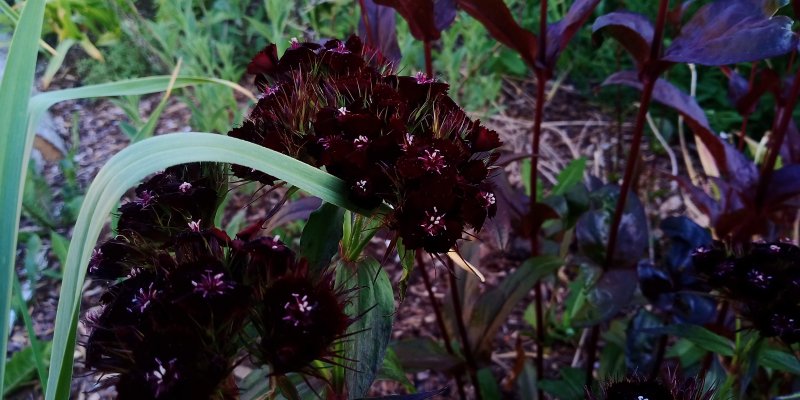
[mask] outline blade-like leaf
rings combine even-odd
[[[3,378],[3,392],[0,393],[3,398],[9,398],[9,395],[31,381],[35,377],[36,371],[36,363],[34,362],[35,354],[32,347],[27,347],[15,353],[8,361],[6,365],[6,373]],[[51,343],[47,342],[43,344],[45,357],[50,353],[51,347]]]
[[[457,356],[449,354],[446,349],[432,339],[426,337],[424,338],[417,338],[400,341],[392,344],[392,347],[397,355],[403,368],[409,372],[416,372],[426,370],[432,370],[446,372],[450,372],[464,364],[464,361]]]
[[[752,185],[757,179],[758,173],[754,164],[732,146],[715,135],[711,129],[705,114],[695,100],[664,79],[658,79],[653,92],[653,99],[659,103],[671,108],[684,116],[686,123],[708,148],[723,176],[734,177],[740,182],[741,186],[746,187]],[[607,78],[603,85],[618,84],[629,86],[641,90],[643,86],[638,78],[638,74],[634,71],[621,71]]]
[[[765,349],[759,353],[759,363],[765,367],[787,372],[791,373],[795,375],[800,375],[800,362],[793,354],[775,349]]]
[[[104,220],[127,190],[149,174],[179,164],[201,161],[235,163],[272,175],[330,203],[353,210],[360,211],[348,201],[346,185],[341,180],[311,166],[284,155],[246,141],[209,133],[180,133],[154,137],[132,145],[115,155],[101,170],[88,190],[74,229],[64,273],[55,325],[53,353],[46,400],[69,398],[73,356],[82,286],[91,252],[104,225]]]
[[[600,0],[576,0],[562,20],[548,26],[547,36],[546,63],[549,69],[553,69],[561,52],[565,49],[572,38],[590,17]]]
[[[793,20],[784,16],[771,16],[764,12],[763,2],[750,0],[717,0],[700,8],[686,25],[681,29],[681,33],[666,50],[663,59],[667,61],[717,66],[765,59],[782,55],[792,51],[797,44],[797,38],[791,29]]]
[[[358,332],[344,344],[346,355],[356,360],[345,373],[348,398],[353,399],[365,396],[383,363],[383,359],[390,339],[394,312],[394,298],[391,282],[386,272],[375,259],[369,258],[354,264],[345,263],[338,265],[336,281],[340,285],[357,285],[356,297],[347,308],[348,315],[360,318],[350,326],[349,332]]]
[[[482,24],[494,38],[506,46],[516,51],[530,67],[535,66],[538,48],[536,35],[522,28],[514,19],[511,12],[506,5],[503,0],[458,0],[458,5],[465,11]]]
[[[363,17],[359,23],[359,35],[366,40],[367,45],[380,51],[382,55],[391,61],[398,62],[401,57],[401,53],[397,39],[396,33],[396,14],[393,8],[376,4],[374,0],[364,0],[360,3],[368,26],[365,26]]]
[[[53,78],[62,65],[68,51],[71,49],[75,42],[75,40],[71,38],[66,38],[58,44],[55,55],[51,58],[41,79],[42,86],[44,89],[48,88]]]
[[[636,13],[620,11],[621,12],[614,12],[601,16],[596,19],[592,27],[593,33],[593,37],[597,43],[602,41],[603,35],[607,35],[613,38],[620,43],[633,58],[640,70],[648,60],[650,56],[650,46],[653,39],[654,29],[651,23],[645,16]]]
[[[22,196],[33,137],[26,136],[28,105],[25,99],[29,98],[32,90],[38,49],[38,41],[41,35],[45,4],[44,0],[31,0],[26,2],[10,44],[7,61],[0,84],[0,189],[0,217],[3,221],[0,225],[0,393],[4,393],[2,389],[4,379],[11,296],[16,251],[18,224],[22,206]]]
[[[401,363],[394,350],[390,347],[388,347],[381,368],[379,371],[378,379],[384,379],[393,380],[402,384],[407,391],[413,394],[416,390],[412,383],[411,383],[402,367]]]
[[[307,223],[303,230],[300,241],[300,255],[308,260],[310,270],[316,272],[322,271],[330,265],[331,259],[338,251],[343,232],[342,227],[344,210],[334,205],[327,203],[323,203],[322,206],[311,214]]]
[[[540,256],[528,260],[512,273],[507,276],[500,285],[481,296],[474,308],[469,325],[470,342],[474,343],[475,354],[482,355],[491,350],[491,343],[495,338],[495,334],[502,325],[516,304],[524,298],[539,279],[556,271],[564,263],[559,257],[551,256]]]
[[[698,325],[686,324],[674,324],[656,328],[645,329],[641,332],[656,334],[666,334],[687,339],[699,347],[705,350],[724,356],[733,356],[734,352],[734,345],[732,341]]]
[[[556,184],[553,188],[551,194],[554,195],[562,195],[566,193],[566,191],[574,185],[580,183],[583,178],[586,167],[586,157],[581,157],[572,161],[559,173]]]

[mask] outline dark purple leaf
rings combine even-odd
[[[684,190],[696,207],[704,214],[709,217],[710,221],[716,221],[721,212],[719,204],[715,200],[699,187],[693,185],[688,178],[680,176],[674,176],[673,178]]]
[[[692,63],[715,66],[760,60],[781,55],[790,52],[797,44],[797,38],[791,30],[792,20],[784,16],[772,16],[766,13],[762,2],[754,0],[717,0],[700,8],[689,22],[682,28],[681,33],[666,50],[663,59],[672,62]]]
[[[589,306],[578,312],[573,321],[574,326],[591,326],[609,320],[626,307],[631,307],[633,296],[638,285],[637,272],[635,268],[626,269],[614,269],[603,272],[599,279],[589,291],[586,296]]]
[[[661,221],[660,228],[664,234],[670,240],[669,250],[664,258],[669,269],[677,272],[691,263],[691,254],[693,250],[703,245],[707,245],[712,242],[712,238],[708,230],[700,226],[690,219],[684,216],[678,217],[669,217]]]
[[[654,340],[653,334],[645,333],[648,329],[663,327],[663,322],[661,318],[649,311],[642,308],[630,320],[626,328],[625,335],[625,360],[628,369],[636,371],[639,373],[646,373],[653,369],[657,352],[656,347],[659,340]]]
[[[800,19],[800,0],[792,0],[791,4],[792,6],[795,17],[795,18]]]
[[[497,248],[503,249],[507,249],[510,241],[514,239],[510,233],[521,229],[517,221],[520,221],[527,212],[528,208],[528,197],[516,190],[509,184],[507,175],[502,168],[490,178],[494,189],[497,203],[497,213],[494,218],[489,219],[485,222],[484,229],[487,232],[491,232],[489,236],[494,241]]]
[[[620,188],[615,185],[607,185],[590,194],[591,210],[585,213],[578,219],[575,229],[576,240],[580,253],[592,260],[599,265],[604,265],[606,260],[606,247],[608,242],[610,226],[614,211],[614,206],[619,195]],[[624,209],[619,227],[616,247],[609,268],[614,269],[633,269],[643,256],[647,246],[648,231],[647,222],[643,207],[637,196],[630,192]]]
[[[394,8],[404,19],[408,23],[411,34],[418,40],[423,41],[434,41],[440,39],[440,31],[436,26],[434,18],[434,5],[432,0],[375,0],[376,3],[382,5]]]
[[[709,150],[723,176],[736,177],[740,187],[748,187],[756,181],[758,174],[756,166],[740,152],[728,143],[721,140],[711,129],[706,116],[695,100],[664,79],[658,79],[653,92],[653,99],[683,115],[687,124],[700,138]],[[638,73],[634,71],[621,71],[607,78],[603,85],[618,84],[629,86],[641,90],[643,85],[638,78]]]
[[[516,51],[529,66],[535,66],[538,47],[536,35],[522,28],[515,20],[503,0],[457,0],[460,7],[483,25],[494,38],[506,46]]]
[[[613,38],[617,41],[630,53],[637,65],[637,69],[642,69],[650,56],[650,46],[653,39],[654,29],[651,23],[645,16],[635,13],[621,11],[623,12],[613,12],[602,16],[596,19],[592,27],[593,33],[593,37],[598,44],[602,41],[603,35],[607,35]]]
[[[363,18],[360,19],[359,26],[359,35],[365,39],[367,45],[380,51],[385,58],[391,61],[396,62],[400,60],[401,54],[397,40],[396,33],[396,14],[393,8],[376,4],[374,0],[363,0],[362,5],[362,13],[364,13],[369,30],[365,27]]]
[[[780,155],[784,164],[795,164],[800,163],[800,133],[796,124],[793,120],[790,120],[785,135],[785,137],[780,150]]]
[[[794,164],[785,166],[774,172],[770,180],[768,188],[766,192],[765,204],[765,208],[776,209],[784,202],[800,195],[800,164]]]
[[[723,69],[723,72],[729,77],[728,93],[730,98],[737,110],[742,115],[748,115],[754,112],[762,96],[768,92],[773,92],[779,88],[779,78],[773,69],[767,69],[756,72],[756,77],[753,81],[752,87],[747,79],[733,70]]]
[[[437,30],[442,31],[446,30],[455,20],[457,13],[457,7],[456,0],[434,0],[434,23]]]
[[[563,19],[555,23],[548,26],[547,36],[546,61],[547,67],[552,70],[554,68],[560,54],[565,49],[572,38],[583,25],[593,12],[600,0],[576,0],[572,5]]]
[[[279,209],[267,222],[264,227],[264,232],[269,232],[278,227],[297,220],[307,219],[313,211],[317,209],[321,206],[322,202],[319,198],[313,197],[305,197],[300,199],[290,202],[279,208]]]

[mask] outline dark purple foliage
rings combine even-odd
[[[715,66],[760,60],[785,54],[793,50],[797,44],[797,36],[791,31],[792,21],[789,17],[768,15],[762,1],[746,0],[717,0],[700,8],[688,23],[682,27],[681,33],[666,50],[663,57],[664,61],[702,64]]]
[[[396,14],[393,8],[376,4],[375,0],[362,0],[361,4],[364,17],[359,22],[359,35],[366,39],[366,45],[376,49],[385,57],[392,62],[398,62],[401,57],[401,52],[397,41],[396,32]]]
[[[590,210],[582,215],[576,224],[575,235],[579,252],[593,261],[598,265],[604,265],[606,258],[605,250],[609,232],[609,222],[614,210],[608,206],[613,205],[619,195],[620,188],[615,185],[607,185],[590,193]],[[647,221],[642,204],[634,194],[631,194],[626,204],[619,232],[619,239],[612,258],[611,269],[633,269],[644,255],[647,245]]]
[[[670,314],[679,322],[683,321],[692,323],[701,324],[708,322],[714,315],[716,303],[706,294],[708,290],[706,285],[698,280],[691,262],[691,255],[696,247],[710,244],[712,240],[709,232],[685,217],[670,217],[662,221],[660,228],[669,240],[669,246],[658,265],[647,263],[640,263],[638,267],[639,280],[642,293],[655,307]]]
[[[546,58],[547,68],[551,70],[555,68],[555,65],[561,52],[565,49],[572,38],[584,24],[592,14],[600,0],[576,0],[572,5],[563,19],[548,26],[547,35]]]
[[[757,70],[752,87],[747,79],[743,77],[735,71],[727,69],[722,70],[729,77],[729,84],[728,89],[729,97],[737,110],[743,116],[753,113],[764,95],[771,92],[775,93],[780,85],[780,79],[774,70],[769,68]],[[758,68],[754,64],[753,68]]]
[[[441,32],[434,18],[434,0],[375,0],[376,4],[392,7],[407,21],[411,33],[417,40],[424,41],[434,41],[439,39]]]
[[[517,52],[530,67],[535,67],[538,51],[537,36],[521,27],[516,21],[503,0],[458,0],[458,6],[481,23],[496,40]]]
[[[640,14],[624,11],[620,11],[603,15],[597,18],[592,27],[594,40],[599,43],[603,40],[604,36],[607,35],[613,38],[620,43],[633,58],[636,63],[638,69],[641,71],[649,60],[650,56],[650,46],[653,40],[654,30],[651,22],[644,16]]]

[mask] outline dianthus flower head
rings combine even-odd
[[[447,95],[448,85],[426,75],[397,76],[390,65],[379,62],[381,58],[363,45],[358,37],[354,36],[345,41],[333,40],[321,44],[295,42],[279,59],[275,45],[271,45],[256,55],[247,70],[256,76],[256,85],[268,94],[261,98],[241,127],[232,130],[229,135],[264,146],[326,170],[345,181],[352,202],[365,209],[375,209],[384,204],[386,225],[411,249],[422,248],[430,252],[445,252],[453,248],[465,229],[480,230],[486,218],[495,216],[496,199],[488,179],[494,158],[493,151],[500,146],[499,135],[474,121]],[[273,184],[275,178],[235,165],[232,171],[239,177]],[[434,198],[421,209],[416,198],[429,195]]]
[[[735,251],[728,250],[720,243],[696,249],[692,256],[701,276],[724,297],[738,305],[743,317],[764,337],[776,337],[789,344],[800,343],[800,284],[800,248],[790,243],[777,242],[753,243]]]
[[[335,290],[330,272],[317,279],[313,279],[304,263],[300,263],[296,269],[276,279],[265,292],[260,304],[256,325],[261,337],[255,353],[259,360],[269,365],[273,374],[280,375],[292,372],[297,372],[318,377],[322,377],[311,365],[313,361],[319,360],[335,364],[338,356],[333,349],[336,342],[346,336],[347,329],[353,321],[345,312],[345,307],[348,301],[348,291]]]

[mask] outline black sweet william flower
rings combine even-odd
[[[385,219],[389,228],[397,233],[409,249],[423,248],[430,252],[445,252],[451,250],[467,227],[479,231],[485,220],[496,213],[495,196],[487,179],[494,160],[493,151],[500,146],[498,134],[471,120],[447,95],[448,85],[422,74],[412,77],[394,75],[391,66],[377,62],[380,58],[363,46],[359,38],[354,36],[345,41],[331,40],[322,45],[296,42],[278,59],[275,45],[271,45],[255,56],[247,71],[256,75],[256,83],[263,94],[244,125],[229,132],[232,136],[258,144],[326,170],[345,181],[352,201],[363,208],[372,209],[387,203],[391,209]],[[239,177],[271,184],[275,178],[235,165],[233,171]],[[417,199],[421,196],[432,198],[421,202]]]
[[[724,297],[739,305],[742,316],[764,337],[776,337],[790,345],[800,342],[800,293],[798,289],[800,281],[800,248],[790,243],[772,242],[768,243],[754,243],[745,248],[733,252],[728,250],[720,243],[698,248],[694,251],[693,258],[701,276]]]
[[[114,238],[98,246],[93,252],[88,268],[91,276],[108,282],[108,288],[100,299],[100,306],[88,312],[83,322],[90,330],[84,341],[87,368],[104,375],[102,385],[114,385],[120,399],[234,399],[237,394],[232,372],[249,337],[244,328],[252,323],[258,336],[254,341],[255,354],[277,374],[297,372],[320,376],[310,365],[315,359],[336,363],[332,345],[345,335],[352,321],[344,311],[349,291],[333,290],[331,274],[314,275],[309,273],[305,262],[277,238],[260,237],[260,224],[251,225],[231,239],[226,233],[203,221],[213,221],[216,203],[208,200],[217,196],[210,176],[191,176],[195,166],[172,168],[149,179],[136,189],[140,199],[134,202],[140,210],[154,209],[143,213],[123,213],[126,221]]]
[[[261,336],[258,347],[253,351],[257,358],[271,367],[271,374],[282,375],[291,372],[299,372],[313,376],[321,376],[310,364],[317,359],[333,364],[338,356],[332,349],[335,342],[345,337],[348,328],[353,321],[344,311],[348,298],[348,291],[334,290],[331,273],[327,273],[317,280],[312,279],[305,263],[301,262],[294,271],[275,280],[264,293],[257,315],[255,325]]]
[[[598,394],[587,391],[586,400],[710,400],[714,395],[715,389],[705,390],[703,380],[695,379],[679,380],[674,373],[669,373],[666,380],[656,379],[644,379],[636,376],[620,380],[602,383]]]

